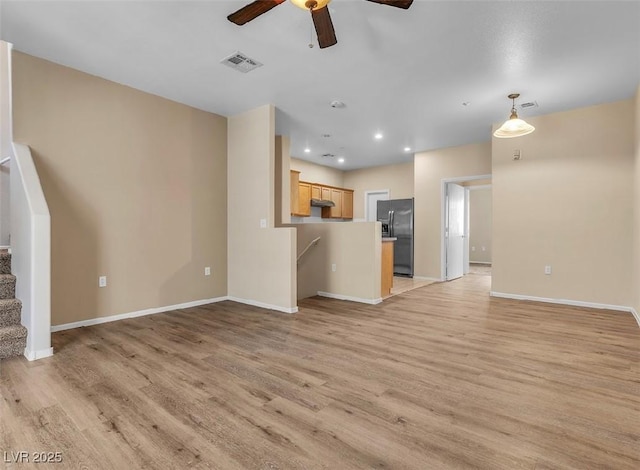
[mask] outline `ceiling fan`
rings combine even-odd
[[[332,46],[337,43],[335,32],[327,5],[332,0],[290,0],[297,6],[310,11],[317,35],[320,49]],[[256,0],[228,16],[228,20],[238,25],[243,25],[284,2],[286,0]],[[366,0],[375,3],[392,6],[404,9],[408,9],[414,0]]]

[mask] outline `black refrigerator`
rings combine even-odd
[[[410,199],[382,200],[377,201],[377,220],[382,223],[382,227],[383,237],[393,237],[397,238],[394,244],[394,274],[413,278],[414,270],[414,198],[408,198]]]

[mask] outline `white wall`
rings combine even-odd
[[[11,44],[4,41],[0,41],[0,160],[13,155],[12,143],[11,112]],[[10,221],[10,191],[9,187],[10,181],[10,174],[11,162],[0,166],[0,246],[9,246]]]
[[[286,312],[297,312],[296,283],[296,234],[294,228],[275,228],[275,112],[273,106],[268,105],[228,118],[228,212],[227,222],[228,238],[228,295],[233,300]]]

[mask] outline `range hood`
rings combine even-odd
[[[310,205],[316,207],[334,207],[335,203],[331,200],[327,200],[312,198],[310,202]]]

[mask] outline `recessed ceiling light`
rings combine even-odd
[[[383,137],[382,133],[376,133],[374,136],[375,139],[378,140],[382,139]]]
[[[338,159],[338,163],[342,164],[343,163],[345,162],[345,159],[341,157],[339,158]]]
[[[304,151],[306,153],[310,153],[311,149],[310,151],[310,148],[305,148]]]
[[[411,148],[409,147],[405,147],[404,150],[406,152],[410,152],[411,150]]]
[[[330,104],[332,108],[334,108],[341,109],[346,107],[346,105],[344,102],[337,100],[335,100],[330,103]]]

